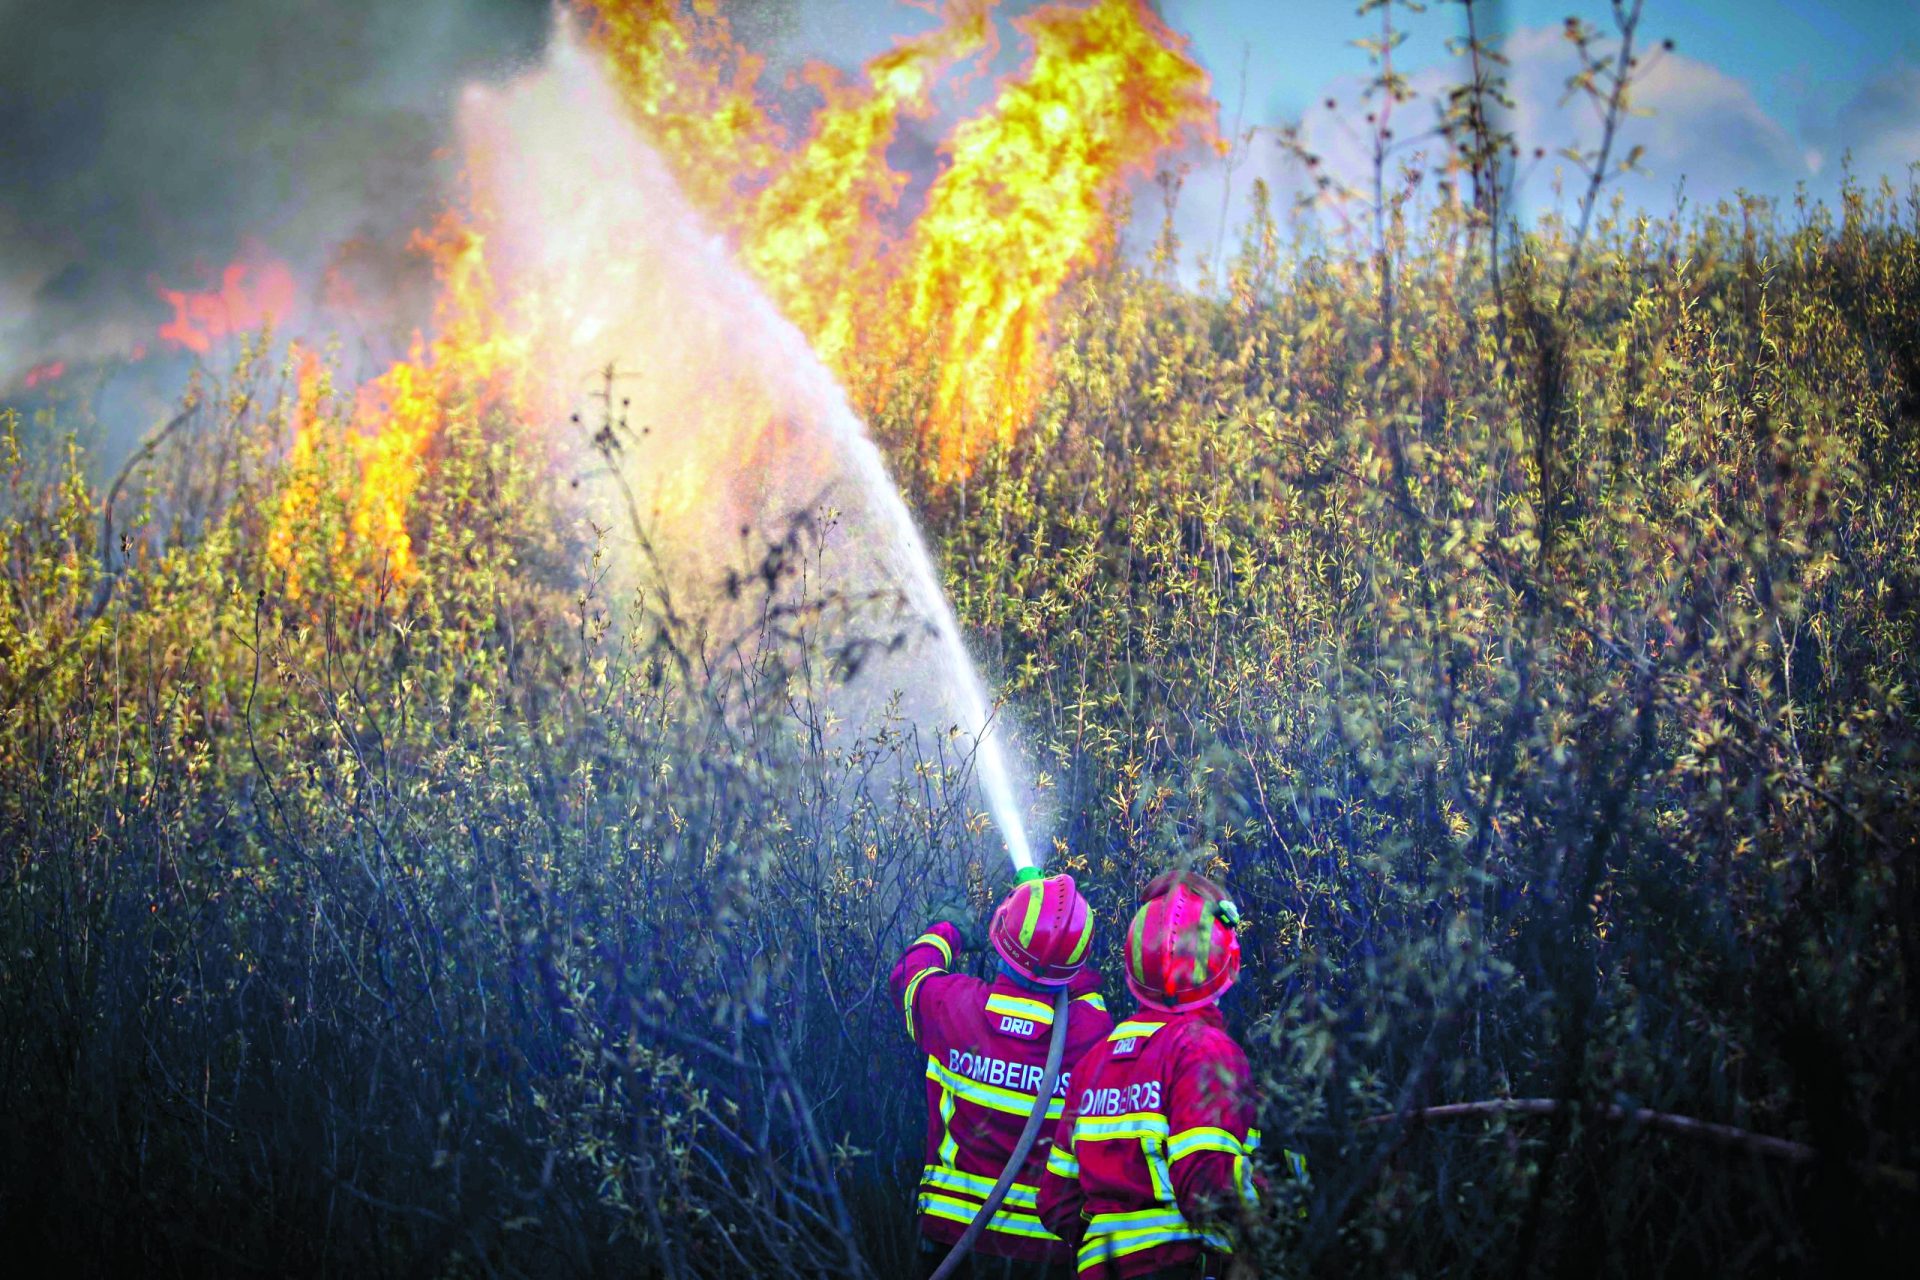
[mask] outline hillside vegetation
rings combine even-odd
[[[1057,310],[1051,387],[1026,430],[957,485],[938,484],[912,424],[924,383],[893,386],[873,424],[937,545],[950,594],[1025,746],[1056,841],[1104,925],[1093,958],[1112,979],[1131,894],[1170,862],[1222,876],[1248,911],[1245,975],[1228,1011],[1264,1082],[1264,1130],[1310,1157],[1311,1189],[1277,1180],[1261,1250],[1272,1274],[1689,1274],[1835,1270],[1914,1243],[1920,1068],[1920,736],[1920,194],[1848,192],[1842,207],[1539,226],[1490,255],[1481,218],[1445,201],[1359,245],[1251,225],[1219,291],[1117,267],[1080,281]],[[444,420],[407,517],[418,575],[401,587],[370,571],[354,537],[344,410],[262,347],[200,387],[110,493],[88,488],[54,421],[7,420],[0,581],[0,1218],[10,1239],[83,1273],[133,1265],[147,1273],[901,1275],[920,1120],[919,1070],[883,983],[930,890],[963,883],[988,907],[1007,874],[961,760],[897,724],[838,730],[796,690],[863,676],[833,601],[801,598],[799,567],[826,552],[806,519],[747,539],[738,582],[777,605],[727,650],[659,598],[608,599],[606,548],[578,526],[527,425],[447,386]],[[290,457],[290,417],[315,407],[331,426]]]

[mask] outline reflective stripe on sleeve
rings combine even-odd
[[[953,962],[953,954],[951,946],[943,936],[933,932],[928,932],[917,937],[910,946],[931,945],[937,948],[943,955],[945,965],[951,966]]]
[[[1172,1136],[1168,1144],[1169,1161],[1176,1163],[1186,1157],[1203,1152],[1216,1152],[1238,1158],[1244,1156],[1250,1147],[1244,1144],[1229,1131],[1218,1127],[1204,1126],[1186,1130]]]
[[[1048,1171],[1060,1177],[1077,1180],[1079,1176],[1079,1162],[1074,1154],[1056,1145],[1051,1149],[1046,1166]]]
[[[934,968],[927,968],[916,973],[909,981],[904,994],[903,1004],[907,1028],[910,1040],[918,1041],[914,1011],[914,1002],[919,985],[928,978],[944,971]]]
[[[1075,1003],[1085,1003],[1103,1013],[1107,1012],[1107,1006],[1102,996],[1095,992],[1073,998]]]

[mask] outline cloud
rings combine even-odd
[[[1619,195],[1629,208],[1665,213],[1681,189],[1697,208],[1745,193],[1785,198],[1802,182],[1827,195],[1840,148],[1852,146],[1857,173],[1876,176],[1920,157],[1920,69],[1904,64],[1862,86],[1821,136],[1802,136],[1770,115],[1746,83],[1701,58],[1655,49],[1646,54],[1631,97],[1634,113],[1623,123],[1611,154],[1615,164],[1640,145],[1639,171],[1611,180],[1607,195]],[[1505,121],[1521,147],[1519,192],[1521,216],[1574,208],[1585,181],[1562,150],[1593,151],[1602,133],[1599,113],[1584,95],[1568,95],[1567,81],[1579,68],[1578,54],[1558,26],[1517,29],[1504,43],[1512,108]],[[1307,192],[1316,176],[1365,195],[1372,186],[1369,74],[1354,74],[1327,82],[1297,120],[1268,122],[1296,126],[1302,145],[1322,162],[1309,174],[1265,133],[1256,138],[1233,174],[1233,195],[1225,204],[1229,228],[1245,224],[1253,178],[1263,178],[1283,202]],[[1446,149],[1433,132],[1446,93],[1467,78],[1463,62],[1450,59],[1409,73],[1416,99],[1393,108],[1397,149],[1386,171],[1389,184],[1399,180],[1403,163],[1429,173]],[[1210,251],[1217,240],[1227,174],[1221,161],[1199,157],[1189,175],[1177,221],[1187,258]],[[1142,202],[1154,215],[1151,227],[1136,225],[1128,241],[1134,249],[1150,243],[1159,223],[1157,202]]]
[[[1851,153],[1854,174],[1870,182],[1887,175],[1899,185],[1911,164],[1920,163],[1920,66],[1902,59],[1869,79],[1839,108],[1831,122],[1815,128],[1814,132],[1826,162],[1837,167],[1841,154]]]

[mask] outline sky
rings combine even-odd
[[[1802,182],[1810,194],[1831,200],[1838,190],[1844,156],[1867,184],[1887,175],[1903,188],[1907,165],[1920,161],[1920,0],[1837,0],[1822,4],[1759,0],[1646,0],[1638,45],[1651,51],[1670,39],[1674,48],[1650,53],[1636,103],[1649,114],[1629,121],[1621,143],[1645,146],[1643,169],[1618,185],[1629,207],[1665,211],[1681,188],[1695,208],[1744,192],[1789,201]],[[1352,0],[1168,0],[1162,8],[1170,25],[1190,38],[1196,58],[1213,73],[1225,128],[1231,128],[1244,96],[1246,125],[1299,124],[1309,145],[1349,173],[1361,166],[1349,107],[1368,74],[1367,55],[1352,42],[1379,19],[1358,20]],[[1610,6],[1590,0],[1482,0],[1480,12],[1502,19],[1515,107],[1509,119],[1524,148],[1545,147],[1549,158],[1523,175],[1522,196],[1535,211],[1550,202],[1558,147],[1591,146],[1598,130],[1584,104],[1563,102],[1574,59],[1561,27],[1570,14],[1609,29]],[[1425,14],[1395,14],[1409,36],[1394,56],[1426,96],[1406,110],[1430,122],[1436,93],[1459,78],[1447,42],[1465,30],[1458,3],[1430,3]],[[1256,145],[1236,176],[1247,182],[1256,171],[1281,188],[1299,179],[1275,152]],[[1188,180],[1197,192],[1220,180],[1211,170]]]
[[[193,285],[252,241],[304,274],[346,265],[389,288],[420,268],[403,254],[406,230],[429,221],[451,178],[448,146],[455,98],[465,82],[505,75],[539,55],[549,23],[545,0],[0,0],[0,392],[36,361],[120,350],[153,331],[158,284]],[[1827,5],[1760,0],[1647,0],[1643,43],[1676,42],[1649,63],[1638,101],[1652,113],[1632,121],[1623,145],[1644,145],[1646,173],[1618,184],[1630,206],[1666,210],[1682,182],[1695,207],[1742,191],[1789,199],[1799,184],[1830,200],[1847,151],[1861,179],[1902,176],[1920,156],[1920,0],[1838,0]],[[1301,173],[1274,142],[1272,129],[1292,123],[1335,173],[1354,173],[1361,164],[1353,106],[1368,71],[1353,0],[1161,0],[1162,13],[1212,75],[1224,126],[1263,129],[1233,167],[1198,153],[1178,206],[1183,240],[1192,248],[1243,222],[1253,177],[1263,177],[1284,195],[1299,188]],[[933,20],[918,0],[722,0],[745,41],[768,55],[773,79],[815,57],[851,68]],[[1592,139],[1592,120],[1561,100],[1571,60],[1559,28],[1569,12],[1604,24],[1607,0],[1479,0],[1502,15],[1520,140],[1549,149]],[[1433,0],[1424,14],[1403,17],[1410,36],[1395,56],[1426,97],[1406,108],[1418,121],[1456,73],[1446,45],[1461,29],[1457,2]],[[919,126],[894,157],[916,171],[937,165],[938,126]],[[1521,193],[1537,209],[1551,199],[1553,160],[1529,166]],[[1022,42],[1006,31],[997,71],[1018,66]],[[1034,8],[1038,0],[1002,0],[1003,16]]]

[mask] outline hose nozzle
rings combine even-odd
[[[1043,874],[1039,868],[1032,866],[1023,866],[1016,871],[1014,877],[1014,883],[1016,887],[1023,884],[1043,878]]]

